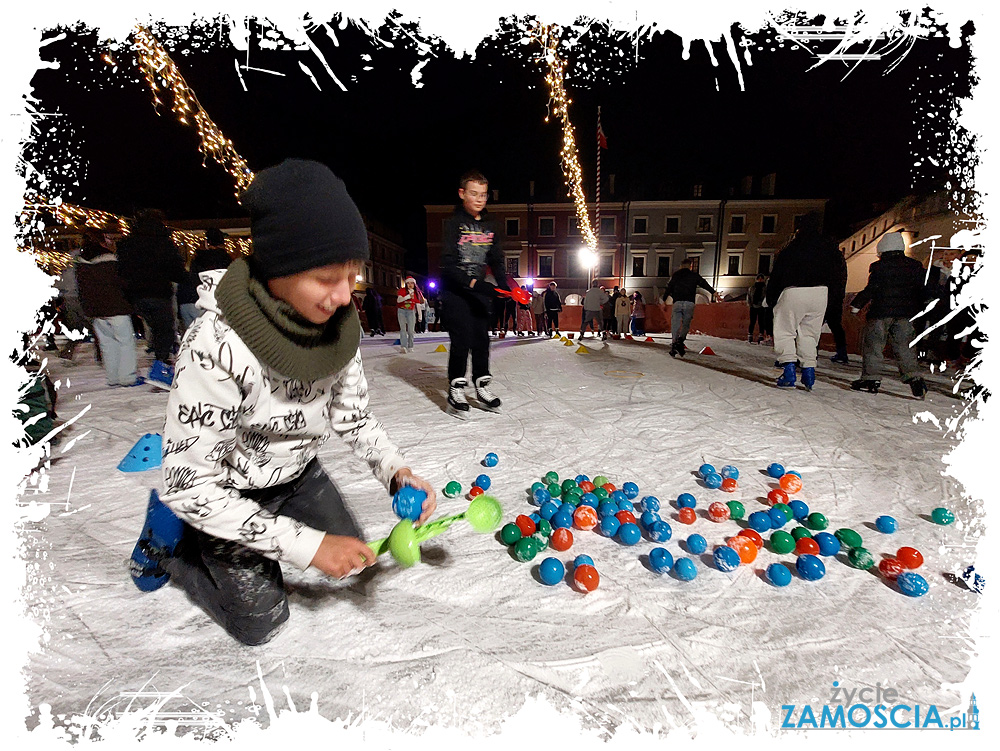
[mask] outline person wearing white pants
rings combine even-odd
[[[788,287],[782,291],[774,309],[773,324],[774,347],[777,361],[782,365],[799,361],[803,369],[816,367],[818,344],[827,304],[828,289],[824,285],[810,287]]]

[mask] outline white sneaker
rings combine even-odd
[[[413,348],[411,347],[412,348],[407,348],[407,353],[413,353]]]
[[[403,346],[401,346],[399,351],[401,352],[399,353],[406,354],[407,352],[407,348]]]

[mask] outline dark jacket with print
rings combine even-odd
[[[870,265],[868,285],[852,300],[851,307],[860,308],[871,302],[867,315],[868,319],[889,318],[911,318],[919,312],[930,298],[924,279],[925,271],[920,262],[905,255],[903,251],[883,252],[881,258]]]
[[[492,270],[499,289],[508,289],[503,253],[500,247],[499,237],[492,220],[485,210],[481,212],[479,220],[472,216],[460,204],[445,222],[440,270],[444,290],[452,293],[480,298],[486,302],[490,301],[469,287],[471,280],[475,279],[477,283],[484,280],[488,270]]]

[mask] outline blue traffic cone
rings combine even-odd
[[[117,468],[124,472],[138,472],[160,467],[162,460],[162,436],[157,433],[147,433],[139,439],[130,451],[119,463]]]

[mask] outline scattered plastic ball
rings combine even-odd
[[[554,550],[562,552],[567,550],[573,545],[573,536],[571,530],[567,527],[561,528],[554,528],[550,540],[550,545]]]
[[[543,487],[533,491],[532,496],[536,506],[540,506],[551,500],[551,496],[547,489]]]
[[[649,553],[649,560],[650,566],[656,573],[663,574],[669,572],[673,565],[673,558],[670,552],[666,549],[662,547],[658,547],[652,549]]]
[[[813,537],[819,549],[819,554],[827,557],[836,555],[841,549],[841,543],[835,536],[827,532],[820,532]]]
[[[504,544],[509,546],[514,544],[524,536],[519,526],[513,523],[508,523],[501,528],[500,535],[501,539]]]
[[[792,575],[789,569],[785,566],[779,563],[771,563],[765,571],[765,577],[771,584],[777,587],[783,587],[788,585],[792,579]]]
[[[444,488],[444,493],[446,497],[453,498],[461,494],[462,487],[460,483],[456,481],[449,481]]]
[[[922,575],[909,571],[900,573],[896,581],[901,592],[906,595],[912,597],[918,597],[927,593],[928,589],[928,583]]]
[[[412,521],[418,520],[422,512],[422,505],[427,496],[426,492],[412,486],[404,485],[394,494],[392,505],[393,512],[401,519],[408,519]]]
[[[675,561],[673,569],[678,578],[684,581],[690,581],[696,578],[697,573],[697,569],[693,561],[688,558],[680,558]]]
[[[932,510],[931,517],[934,522],[940,525],[948,525],[954,522],[955,518],[954,514],[949,510],[943,507],[939,507]]]
[[[573,515],[574,523],[575,527],[585,531],[591,531],[598,523],[598,514],[594,509],[587,505],[582,505],[577,507]]]
[[[723,478],[718,473],[713,473],[706,476],[703,480],[706,486],[711,489],[718,489],[722,486]]]
[[[632,502],[627,499],[623,499],[617,503],[618,509],[621,511],[626,511],[630,513],[634,513],[635,508]]]
[[[531,520],[535,523],[536,527],[536,532],[539,524],[542,519],[538,513],[532,513],[528,515]]]
[[[791,535],[786,532],[778,530],[771,534],[769,540],[770,546],[773,552],[780,554],[786,554],[791,552],[795,549],[796,541]]]
[[[801,473],[797,471],[793,470],[788,470],[787,469],[786,474],[790,474],[795,476],[801,479]]]
[[[737,552],[742,563],[749,564],[753,562],[757,556],[758,550],[753,541],[738,535],[727,540],[727,546],[733,548]]]
[[[781,510],[784,514],[787,521],[790,521],[794,519],[794,512],[789,504],[781,503],[773,505],[772,509],[777,509]]]
[[[586,475],[582,474],[578,474],[574,479],[578,486],[584,482],[589,482],[590,478]]]
[[[573,488],[568,491],[564,491],[562,495],[562,500],[575,506],[581,504],[583,493],[579,488]]]
[[[856,568],[866,570],[872,568],[875,564],[874,558],[868,550],[862,547],[851,548],[848,552],[848,558],[851,565]]]
[[[745,507],[740,501],[728,501],[726,504],[730,511],[730,518],[733,520],[740,520],[744,518],[745,512]]]
[[[591,565],[590,564],[579,565],[574,569],[573,576],[574,585],[577,590],[585,593],[595,590],[599,585],[600,579],[598,571]]]
[[[540,532],[537,532],[530,538],[536,542],[536,548],[538,552],[546,550],[549,546],[549,538],[544,535]]]
[[[491,480],[489,476],[485,474],[480,474],[476,479],[474,484],[479,487],[483,489],[484,491],[489,489],[491,485]]]
[[[575,512],[576,508],[573,504],[567,502],[563,502],[559,507],[559,511],[566,513],[572,516]]]
[[[730,510],[726,504],[719,502],[713,502],[708,509],[708,517],[714,522],[721,523],[730,519]]]
[[[602,519],[601,520],[599,525],[601,533],[608,538],[613,538],[618,532],[621,524],[615,516],[607,516]]]
[[[565,493],[570,490],[578,487],[576,481],[570,478],[566,478],[566,479],[562,481],[561,486],[563,493]]]
[[[844,547],[849,549],[862,546],[862,539],[860,535],[852,529],[846,528],[837,529],[834,534]]]
[[[905,568],[910,569],[917,569],[923,564],[924,560],[922,555],[917,549],[910,547],[900,547],[896,553],[896,557]]]
[[[583,504],[590,506],[596,510],[599,506],[601,502],[599,498],[592,493],[588,492],[581,497],[580,502]]]
[[[600,486],[604,489],[610,494],[615,492],[616,488],[613,483],[607,482]]]
[[[550,538],[553,531],[553,528],[549,521],[542,518],[536,519],[537,534],[542,534],[546,539]]]
[[[662,520],[657,522],[656,522],[647,529],[647,533],[652,541],[659,542],[666,542],[672,537],[672,529],[668,522]]]
[[[724,478],[721,483],[721,489],[725,492],[734,493],[738,488],[738,484],[736,480],[732,478]]]
[[[767,493],[768,502],[772,505],[779,503],[787,504],[789,500],[787,493],[780,489],[773,489]]]
[[[630,523],[635,524],[637,521],[634,514],[630,511],[623,510],[616,512],[615,516],[621,524]]]
[[[812,533],[805,527],[800,526],[792,529],[791,534],[793,538],[797,540],[803,537],[813,537]]]
[[[468,494],[470,498],[474,498],[485,493],[484,489],[476,485],[473,485]]]
[[[787,473],[779,479],[779,484],[782,490],[790,494],[798,493],[802,489],[803,485],[801,478],[794,474]]]
[[[678,520],[684,524],[692,524],[697,520],[696,512],[691,508],[686,507],[680,509],[678,513]]]
[[[640,528],[634,523],[627,522],[621,525],[616,538],[623,544],[631,546],[636,544],[641,540],[642,536]]]
[[[593,482],[588,481],[580,482],[578,487],[585,493],[593,493],[596,487]]]
[[[534,534],[537,530],[537,526],[533,520],[527,515],[519,515],[515,518],[515,522],[524,537]]]
[[[559,498],[562,494],[562,490],[561,486],[557,483],[552,483],[547,486],[548,492],[552,498]]]
[[[677,508],[695,508],[697,503],[695,497],[689,493],[683,493],[678,496],[676,503]]]
[[[686,545],[688,552],[694,555],[699,555],[703,553],[707,550],[707,541],[702,535],[696,534],[691,534],[686,541]]]
[[[629,500],[635,499],[638,495],[639,489],[636,483],[630,482],[625,482],[622,486],[621,490]]]
[[[883,558],[878,565],[879,572],[887,579],[894,582],[905,569],[897,558]]]
[[[595,487],[592,491],[601,501],[608,500],[610,494],[605,488],[601,487]]]
[[[573,569],[581,565],[589,565],[593,566],[594,562],[592,558],[588,555],[584,554],[580,554],[574,558],[573,563]]]
[[[785,512],[778,506],[774,506],[767,512],[766,512],[771,524],[771,529],[779,529],[787,523],[789,519]]]
[[[601,487],[609,483],[609,479],[606,476],[600,475],[593,477],[593,484],[597,487]]]
[[[800,500],[790,500],[787,505],[792,509],[794,520],[801,520],[806,518],[809,513],[809,508],[807,504]]]
[[[825,566],[820,558],[812,554],[804,554],[798,556],[796,560],[796,569],[801,577],[809,581],[815,581],[823,578],[826,572]]]
[[[760,533],[768,531],[772,528],[771,519],[767,512],[761,511],[755,511],[750,514],[747,520],[747,522],[750,528]]]
[[[771,478],[775,479],[779,478],[785,474],[785,469],[783,465],[776,463],[771,463],[767,468],[767,473]]]
[[[540,580],[545,584],[551,586],[555,585],[562,581],[565,575],[565,566],[560,560],[554,557],[547,557],[540,563],[538,572]]]
[[[551,517],[550,521],[553,527],[559,529],[572,527],[573,523],[573,515],[564,511],[560,510]]]
[[[532,537],[528,536],[517,541],[513,548],[514,555],[517,560],[521,562],[527,562],[532,560],[539,552],[537,543]]]
[[[719,472],[724,479],[730,479],[737,480],[739,477],[739,469],[732,465],[724,465]]]
[[[598,509],[598,513],[599,517],[603,518],[617,514],[619,510],[616,504],[612,503],[609,501],[599,502]]]
[[[494,467],[498,465],[499,459],[496,453],[491,452],[487,453],[482,462],[484,466],[489,467]]]
[[[639,504],[642,511],[650,511],[657,512],[661,509],[659,498],[648,494],[641,499]]]
[[[891,534],[897,531],[897,522],[895,518],[883,515],[876,518],[875,523],[876,529],[883,534]]]
[[[739,568],[741,561],[740,557],[736,550],[728,546],[720,546],[715,549],[713,556],[714,562],[717,569],[724,572],[730,572]]]
[[[747,538],[754,542],[759,551],[763,547],[764,541],[760,534],[752,529],[744,529],[739,532],[737,536],[742,536]]]
[[[829,525],[827,518],[821,513],[817,512],[813,512],[809,514],[804,523],[812,530],[825,530]]]
[[[795,553],[798,555],[803,555],[807,554],[812,555],[818,555],[820,552],[819,544],[812,538],[808,537],[802,537],[795,542]]]
[[[712,474],[716,474],[716,470],[714,466],[710,464],[706,463],[701,465],[698,471],[698,475],[704,480],[708,475]]]
[[[559,479],[558,474],[554,471],[548,471],[544,476],[543,481],[548,485],[558,483]]]
[[[639,526],[645,531],[650,529],[654,523],[662,521],[659,515],[654,512],[647,511],[642,513],[639,519]]]
[[[541,505],[538,513],[540,517],[546,520],[551,520],[553,515],[559,511],[559,506],[555,503],[551,501],[547,501]]]

